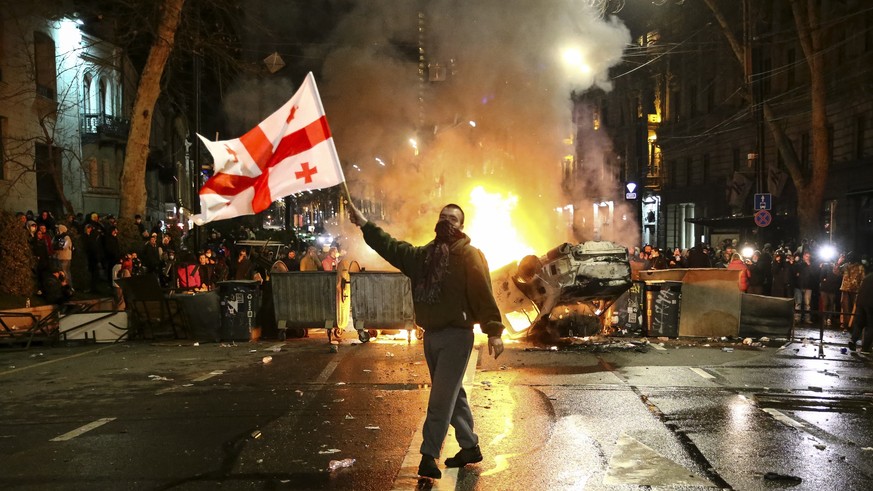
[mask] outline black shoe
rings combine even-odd
[[[848,342],[848,348],[849,350],[854,352],[856,349],[856,343],[855,341],[852,341]]]
[[[441,479],[441,472],[437,466],[436,462],[434,457],[427,455],[422,455],[421,461],[418,470],[418,475],[422,477],[427,477],[433,479]]]
[[[462,467],[468,464],[481,462],[483,459],[479,446],[467,449],[461,449],[455,456],[445,460],[445,464],[447,468]]]

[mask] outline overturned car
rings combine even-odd
[[[510,335],[517,337],[527,335],[531,338],[545,340],[569,336],[586,336],[600,333],[604,326],[603,314],[618,297],[632,286],[631,271],[626,247],[607,241],[590,241],[574,245],[565,243],[549,251],[543,256],[528,256],[495,271],[491,275],[494,294]]]

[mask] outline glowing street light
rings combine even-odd
[[[567,48],[562,53],[562,57],[564,61],[569,67],[577,69],[583,73],[591,73],[591,67],[585,62],[585,58],[580,50],[573,48]]]
[[[375,159],[380,165],[384,167],[386,165],[384,161],[380,158],[379,157],[375,157]]]

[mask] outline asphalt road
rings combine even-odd
[[[366,490],[415,489],[420,433],[428,392],[427,371],[418,342],[380,338],[363,345],[350,333],[333,353],[322,331],[313,331],[310,338],[233,344],[172,342],[34,347],[24,352],[0,347],[0,488],[20,490],[169,489],[343,489]],[[489,359],[480,342],[466,379],[485,461],[461,470],[445,470],[432,489],[484,490],[647,489],[870,489],[873,430],[870,358],[839,353],[845,334],[829,332],[822,360],[815,341],[771,342],[768,347],[751,347],[728,341],[670,341],[645,345],[616,339],[551,349],[510,342],[500,360]],[[329,472],[329,461],[356,458],[351,467]],[[441,460],[459,450],[450,433]]]

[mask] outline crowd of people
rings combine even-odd
[[[111,213],[101,217],[98,213],[71,215],[56,221],[51,212],[42,211],[38,216],[29,211],[17,213],[17,217],[29,233],[29,244],[35,260],[33,271],[36,288],[35,295],[44,297],[47,303],[61,304],[69,300],[78,289],[85,293],[101,293],[109,288],[119,306],[122,301],[122,291],[117,279],[146,274],[155,274],[163,288],[178,290],[206,291],[214,289],[219,282],[229,280],[251,280],[262,281],[266,278],[270,263],[280,260],[288,271],[336,271],[340,253],[337,247],[325,247],[320,252],[313,245],[307,248],[301,259],[297,259],[298,251],[289,246],[273,258],[274,251],[252,251],[245,247],[236,247],[235,242],[240,239],[255,239],[252,229],[243,227],[232,237],[224,238],[218,230],[213,229],[208,232],[204,246],[197,251],[182,246],[179,234],[170,234],[159,225],[149,228],[139,214],[133,218],[143,245],[125,248],[119,242],[117,220]],[[76,279],[72,267],[74,254],[86,265],[88,274]],[[258,255],[260,261],[252,261],[251,253]]]
[[[300,251],[288,246],[274,258],[272,252],[251,250],[234,246],[234,239],[255,237],[251,229],[240,229],[241,236],[226,239],[215,229],[209,231],[204,247],[195,251],[181,247],[178,238],[156,226],[149,229],[138,214],[134,217],[143,246],[123,250],[118,237],[117,219],[111,214],[100,217],[97,213],[70,215],[58,222],[47,210],[35,216],[30,212],[17,214],[30,236],[30,246],[35,259],[34,274],[38,295],[44,296],[47,302],[60,304],[70,299],[77,289],[96,292],[103,285],[110,287],[118,304],[123,300],[117,279],[144,274],[154,274],[163,288],[201,291],[214,289],[219,282],[227,280],[265,280],[272,263],[280,260],[288,271],[335,271],[342,253],[337,247],[325,246],[321,250],[312,244]],[[736,241],[726,240],[717,248],[701,243],[689,249],[672,248],[664,252],[650,244],[629,250],[632,271],[677,268],[722,268],[740,271],[738,287],[742,292],[795,299],[795,322],[809,324],[817,320],[844,329],[849,328],[862,280],[867,272],[866,259],[851,251],[828,256],[826,245],[804,240],[798,244],[784,243],[774,248],[768,243],[759,248],[748,243],[739,250]],[[72,265],[74,254],[85,256],[88,278],[74,278]],[[250,256],[254,253],[265,253],[255,262]],[[75,230],[78,240],[74,243],[71,234]]]
[[[812,325],[815,316],[829,325],[849,329],[860,286],[866,272],[866,259],[851,251],[837,253],[831,246],[804,240],[798,245],[784,243],[775,248],[766,243],[760,249],[750,243],[739,250],[735,241],[726,241],[717,249],[701,243],[684,251],[676,247],[667,254],[650,245],[635,249],[630,253],[631,266],[634,271],[656,269],[685,268],[722,268],[740,271],[738,286],[741,292],[794,299],[795,305],[795,322]]]

